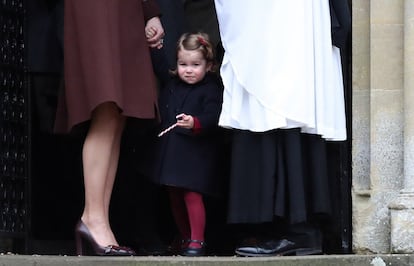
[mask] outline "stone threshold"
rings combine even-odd
[[[398,266],[409,265],[414,265],[414,254],[378,254],[374,255],[324,255],[302,256],[268,257],[255,258],[237,257],[212,257],[214,256],[192,258],[177,256],[149,256],[143,257],[139,256],[131,257],[103,257],[81,256],[60,256],[38,255],[0,255],[0,265],[15,266],[50,266],[54,265],[65,266],[96,266],[163,266],[167,265],[178,266],[234,266],[238,265],[269,266],[273,265],[282,266],[307,266],[311,265],[330,266],[369,265],[378,266],[394,265]]]

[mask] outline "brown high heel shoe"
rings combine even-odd
[[[96,242],[86,225],[80,220],[76,226],[75,230],[76,246],[77,255],[84,255],[107,256],[131,256],[136,255],[135,251],[130,248],[126,247],[118,246],[115,245],[101,246]],[[84,248],[86,245],[88,249],[86,253]]]

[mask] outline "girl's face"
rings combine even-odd
[[[202,80],[207,72],[211,69],[211,64],[207,63],[201,52],[197,50],[188,50],[182,49],[178,52],[177,59],[177,69],[178,75],[180,79],[189,84],[194,84]]]

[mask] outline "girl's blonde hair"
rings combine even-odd
[[[184,33],[179,39],[177,44],[176,53],[182,50],[188,50],[192,51],[196,50],[200,51],[204,58],[207,62],[207,64],[211,64],[211,70],[209,71],[214,71],[215,61],[214,52],[213,47],[210,41],[208,34],[200,32],[195,33]],[[176,74],[176,69],[171,73]]]

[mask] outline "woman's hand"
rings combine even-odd
[[[154,17],[150,19],[149,19],[146,24],[145,31],[146,37],[150,47],[153,48],[161,49],[163,46],[164,29],[163,28],[160,20],[159,17]]]
[[[194,120],[192,116],[191,115],[187,115],[183,113],[176,116],[177,122],[177,126],[182,127],[188,129],[192,129],[194,126]]]

